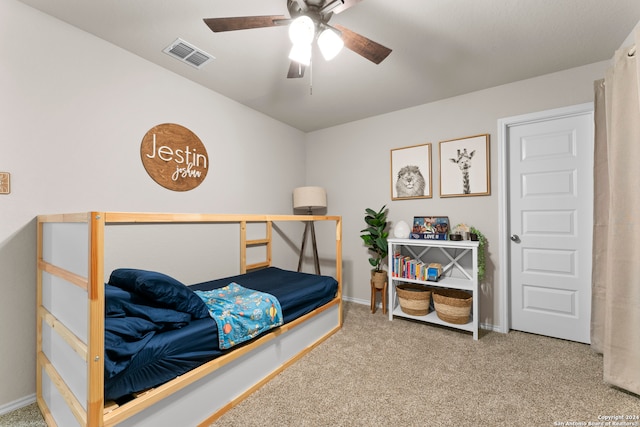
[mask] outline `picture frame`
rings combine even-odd
[[[10,194],[10,173],[8,172],[0,172],[0,194]]]
[[[393,149],[390,154],[391,168],[390,176],[391,186],[391,196],[392,200],[404,200],[428,198],[432,198],[431,143],[423,144]]]
[[[442,240],[448,240],[448,235],[450,231],[449,218],[445,216],[414,216],[410,236],[411,239]]]
[[[490,178],[489,134],[481,134],[462,138],[443,141],[439,142],[440,172],[440,197],[444,198],[449,197],[480,196],[491,195]]]

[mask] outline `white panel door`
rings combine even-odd
[[[509,172],[510,260],[511,328],[518,330],[586,343],[590,341],[592,230],[593,218],[593,116],[592,112],[514,125],[508,131]]]

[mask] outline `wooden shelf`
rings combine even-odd
[[[474,329],[474,323],[471,315],[468,323],[464,324],[453,324],[440,319],[435,311],[430,311],[427,315],[423,316],[417,316],[408,314],[403,312],[398,304],[396,304],[391,313],[394,316],[402,317],[434,324],[438,324],[443,326],[452,327],[458,329],[464,330],[473,333]]]

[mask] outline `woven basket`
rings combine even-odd
[[[428,314],[429,310],[431,295],[431,290],[424,286],[416,284],[406,283],[397,285],[396,289],[401,309],[406,314],[417,316],[423,316]]]
[[[433,291],[434,307],[438,317],[445,322],[456,324],[465,324],[469,322],[472,302],[472,296],[466,292],[459,290],[439,289]]]

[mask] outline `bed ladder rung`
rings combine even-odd
[[[267,220],[268,221],[257,221],[265,223],[265,237],[257,239],[247,239],[247,221],[240,221],[240,252],[241,250],[240,258],[241,262],[240,269],[240,273],[243,274],[248,271],[272,266],[271,265],[271,261],[272,255],[271,251],[272,239],[272,222]],[[247,249],[250,247],[255,247],[257,246],[264,246],[266,249],[265,260],[263,261],[251,264],[247,264]]]
[[[246,265],[246,269],[249,270],[253,270],[255,269],[268,267],[270,266],[270,262],[269,261],[266,261],[262,262],[251,264]]]
[[[248,246],[265,245],[270,243],[270,239],[266,238],[262,239],[246,240],[246,245]]]

